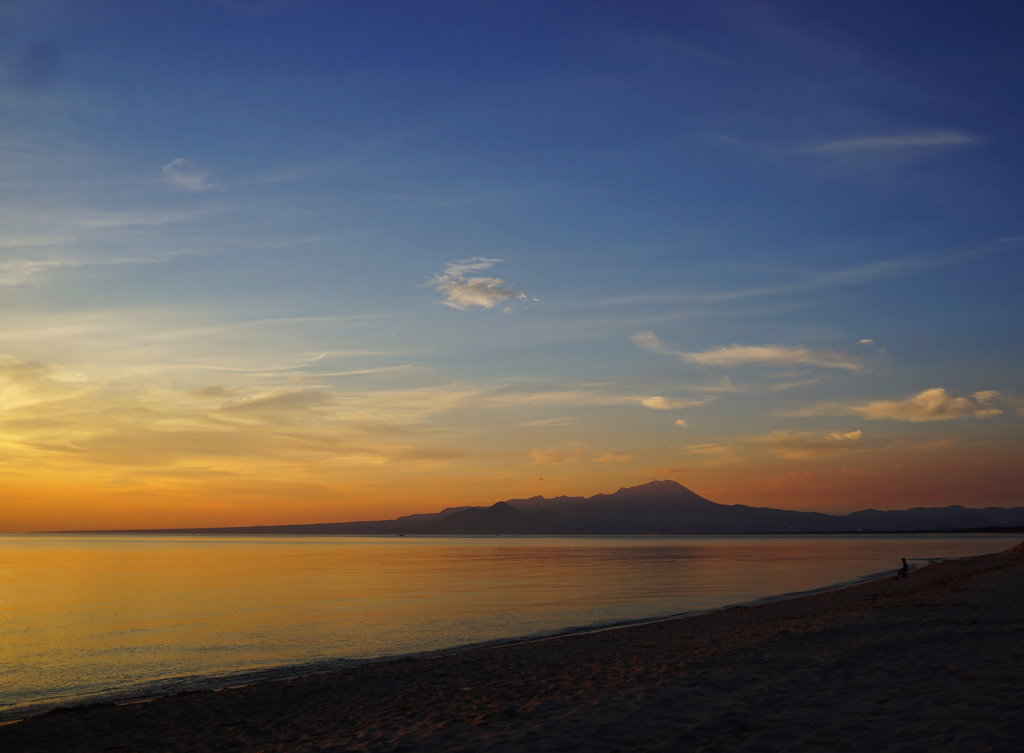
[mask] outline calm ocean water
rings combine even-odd
[[[327,670],[351,663],[695,612],[792,593],[822,589],[895,570],[903,556],[916,566],[937,559],[998,552],[1020,541],[1020,534],[883,536],[489,537],[444,538],[0,535],[0,719],[16,718],[59,705],[136,698]]]

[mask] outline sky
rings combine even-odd
[[[1024,4],[948,2],[452,0],[357,3],[338,0],[2,0],[0,21],[0,531],[305,523],[374,519],[531,496],[590,495],[669,478],[716,502],[840,513],[872,507],[1024,505],[1024,307],[1020,293],[1024,270]]]

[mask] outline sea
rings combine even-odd
[[[1021,540],[1021,534],[516,537],[431,537],[0,534],[0,720],[18,719],[60,706],[139,700],[183,691],[231,687],[268,679],[303,675],[364,663],[657,620],[840,587],[895,572],[903,556],[915,567],[939,560],[1003,551]]]

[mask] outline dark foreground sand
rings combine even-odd
[[[1024,543],[1005,553],[940,563],[912,572],[906,580],[885,579],[819,595],[664,622],[430,658],[409,659],[236,689],[167,697],[147,703],[45,714],[0,728],[0,752],[55,751],[584,751],[952,751],[1024,751]]]

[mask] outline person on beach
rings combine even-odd
[[[909,566],[905,558],[901,558],[902,560],[902,565],[894,577],[894,579],[906,578],[909,570]]]

